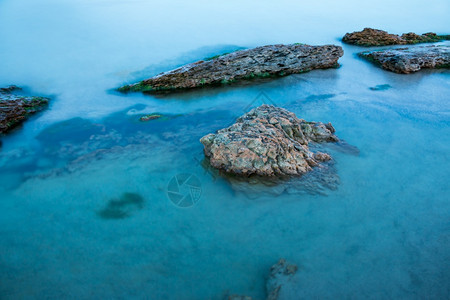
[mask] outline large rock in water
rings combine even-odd
[[[301,175],[309,171],[321,161],[326,161],[331,159],[330,155],[320,152],[314,153],[309,150],[308,142],[335,142],[339,140],[334,134],[335,130],[330,123],[326,124],[319,122],[309,122],[298,118],[292,113],[282,108],[267,105],[263,105],[252,110],[241,117],[231,126],[220,130],[215,134],[209,134],[201,138],[201,142],[204,146],[204,153],[210,160],[212,166],[225,172],[247,176],[254,174],[262,176],[291,175]]]
[[[120,92],[134,92],[138,91],[147,92],[152,92],[182,89],[187,89],[213,85],[226,84],[259,77],[281,76],[309,71],[315,69],[324,69],[338,66],[337,61],[343,54],[342,47],[333,45],[317,46],[313,46],[298,44],[292,44],[290,45],[272,45],[237,51],[208,60],[201,60],[181,67],[174,70],[162,73],[156,76],[138,83],[124,86],[118,89]]]
[[[15,86],[12,86],[4,88],[0,88],[0,134],[6,132],[15,126],[19,124],[28,118],[28,116],[42,110],[47,106],[49,99],[44,97],[24,96],[18,93],[21,89]]]
[[[394,34],[389,34],[388,32],[381,30],[369,28],[363,28],[365,29],[359,32],[347,33],[343,37],[342,41],[346,43],[361,46],[376,46],[397,45],[401,45],[423,43],[428,43],[437,42],[450,39],[450,35],[438,35],[432,32],[419,35],[411,32],[403,34],[401,36]]]
[[[380,66],[384,69],[393,72],[406,74],[418,71],[424,68],[450,68],[450,46],[427,46],[425,47],[414,47],[391,49],[379,51],[372,51],[359,53],[360,56]]]

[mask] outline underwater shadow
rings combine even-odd
[[[139,210],[143,209],[144,205],[144,198],[140,195],[135,193],[131,193],[127,192],[122,194],[120,198],[110,199],[104,208],[96,212],[97,216],[104,220],[122,219],[130,217]]]

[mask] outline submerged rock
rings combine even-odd
[[[369,87],[370,90],[375,91],[384,91],[392,88],[392,86],[388,84],[380,84],[382,85],[377,85],[373,87]]]
[[[252,297],[243,295],[237,295],[233,294],[235,295],[230,295],[228,298],[228,300],[252,300]]]
[[[402,73],[406,74],[418,71],[424,68],[450,68],[450,46],[423,46],[421,47],[412,47],[392,49],[377,51],[372,51],[359,53],[360,56],[372,62],[386,70],[398,73]]]
[[[139,120],[143,122],[149,121],[152,120],[160,119],[163,116],[159,114],[146,114],[148,115],[141,116]]]
[[[429,43],[438,42],[444,40],[450,40],[450,35],[439,35],[431,32],[418,35],[412,32],[403,34],[401,36],[394,34],[389,34],[388,32],[381,30],[369,28],[364,28],[364,30],[358,32],[346,33],[343,38],[342,41],[346,43],[361,46],[376,46],[397,45],[401,45],[423,43]]]
[[[295,264],[288,263],[285,259],[281,258],[278,262],[271,267],[269,277],[266,282],[266,293],[267,295],[266,300],[297,299],[298,299],[298,295],[294,292],[292,279],[297,272],[298,268]],[[243,295],[230,295],[227,300],[249,300],[253,299],[249,296]]]
[[[180,115],[161,114],[159,113],[151,113],[149,114],[141,115],[139,119],[142,122],[146,122],[156,120],[161,121],[165,121],[173,119],[182,116]]]
[[[343,55],[343,51],[341,47],[333,45],[317,46],[312,46],[299,44],[281,45],[275,45],[263,46],[251,49],[237,51],[232,53],[216,57],[209,60],[201,60],[181,67],[174,70],[162,73],[156,76],[138,83],[124,86],[118,89],[120,92],[152,92],[182,89],[187,89],[213,85],[227,84],[238,81],[251,79],[257,77],[262,77],[281,76],[309,71],[315,69],[322,69],[336,67],[338,66],[337,61]]]
[[[335,130],[330,123],[326,124],[319,122],[308,122],[302,119],[298,119],[294,114],[284,109],[269,105],[263,105],[252,110],[241,117],[231,126],[220,130],[215,134],[209,134],[201,138],[201,142],[204,146],[204,153],[209,159],[211,166],[229,173],[247,176],[252,175],[266,176],[289,175],[301,175],[311,170],[321,162],[332,159],[328,154],[319,152],[313,153],[307,145],[311,142],[335,142],[339,140],[334,134]]]
[[[297,271],[298,267],[296,265],[288,263],[285,259],[280,259],[277,264],[272,266],[270,272],[270,276],[266,284],[267,296],[266,300],[289,299],[296,299],[295,294],[289,292],[292,290],[288,287],[291,285],[292,276],[293,277]]]
[[[130,217],[132,213],[143,208],[144,204],[144,200],[142,196],[138,194],[134,193],[123,193],[119,199],[111,199],[105,207],[101,210],[97,212],[98,216],[103,219],[121,219],[125,218]]]
[[[20,95],[18,92],[22,89],[16,86],[10,86],[5,88],[0,88],[0,134],[8,131],[28,118],[28,116],[42,110],[47,106],[49,99],[44,97],[26,96]]]

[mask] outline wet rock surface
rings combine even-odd
[[[422,43],[430,43],[437,42],[445,40],[450,40],[450,35],[438,35],[435,33],[430,32],[419,35],[411,32],[403,34],[401,36],[394,34],[389,34],[388,32],[381,30],[369,28],[364,28],[363,30],[358,32],[346,33],[343,38],[342,41],[346,43],[361,46],[375,46],[398,45],[402,45]]]
[[[26,120],[31,115],[44,109],[48,105],[49,99],[44,97],[26,96],[21,94],[22,89],[16,86],[8,86],[10,87],[0,88],[0,134],[8,132],[9,130]]]
[[[359,53],[360,56],[374,63],[384,69],[393,72],[406,74],[416,72],[425,68],[433,69],[440,68],[450,68],[450,46],[433,46],[409,47],[376,51],[372,51]]]
[[[219,130],[216,134],[209,134],[201,138],[201,142],[204,146],[204,152],[209,161],[211,166],[227,173],[247,176],[251,175],[266,176],[284,176],[301,175],[310,171],[321,162],[332,160],[328,154],[319,152],[313,153],[308,146],[309,143],[336,142],[340,140],[334,135],[335,130],[330,123],[326,124],[319,122],[310,122],[297,118],[294,113],[271,105],[261,105],[237,119],[235,123],[227,128]]]
[[[282,44],[258,47],[251,49],[242,50],[212,58],[211,60],[201,60],[181,67],[174,70],[162,73],[156,76],[138,83],[124,86],[118,89],[120,92],[152,92],[169,91],[187,89],[216,85],[227,84],[250,79],[277,76],[283,76],[291,74],[306,72],[315,69],[323,69],[337,67],[337,61],[343,54],[342,47],[333,45],[313,46],[300,44],[280,45]]]

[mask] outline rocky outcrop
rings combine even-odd
[[[379,51],[372,51],[359,53],[360,56],[372,62],[386,70],[398,73],[402,73],[406,74],[415,72],[425,68],[450,68],[450,46],[423,46],[421,47],[414,47],[391,49]]]
[[[295,175],[301,175],[311,170],[321,162],[332,159],[328,154],[319,152],[313,153],[307,145],[311,142],[335,142],[339,140],[334,134],[335,130],[330,123],[326,124],[319,122],[309,122],[298,118],[292,113],[284,109],[268,105],[263,105],[252,110],[241,117],[231,126],[220,130],[215,134],[209,134],[201,138],[201,142],[204,146],[204,153],[209,159],[211,166],[229,173],[247,176],[255,174],[260,176]]]
[[[42,110],[47,106],[49,99],[44,97],[24,96],[19,93],[21,89],[15,86],[11,86],[4,88],[0,88],[0,134],[8,131],[28,118],[28,116]]]
[[[438,35],[432,32],[419,35],[411,32],[403,34],[401,36],[394,34],[389,34],[388,32],[381,30],[369,28],[364,28],[364,30],[358,32],[346,33],[343,38],[342,41],[346,43],[361,46],[376,46],[397,45],[401,45],[423,43],[429,43],[438,42],[444,40],[450,40],[450,35]]]
[[[267,296],[266,300],[291,299],[295,299],[291,297],[296,295],[290,295],[289,290],[284,287],[291,285],[292,276],[294,276],[298,269],[296,265],[288,263],[285,259],[280,259],[277,264],[272,266],[270,272],[270,276],[266,283]]]
[[[214,85],[227,84],[259,77],[283,76],[296,73],[300,73],[316,69],[324,69],[338,66],[337,61],[343,54],[342,48],[334,45],[314,46],[299,44],[292,44],[290,45],[272,45],[237,51],[232,53],[216,57],[209,60],[201,60],[161,74],[138,83],[124,86],[118,89],[120,92],[153,92],[195,88]]]

